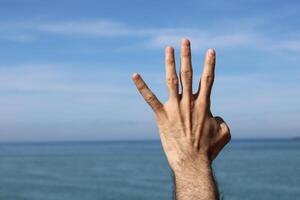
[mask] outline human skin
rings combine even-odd
[[[168,88],[169,98],[166,103],[161,103],[154,94],[148,87],[139,74],[134,73],[132,78],[137,88],[146,101],[151,107],[155,114],[160,137],[163,148],[170,166],[174,174],[175,180],[175,196],[177,200],[214,200],[219,199],[218,190],[212,172],[212,162],[223,148],[230,140],[230,131],[227,125],[221,117],[213,117],[210,108],[210,98],[212,87],[214,80],[214,73],[216,58],[216,52],[209,48],[205,56],[204,67],[197,93],[193,94],[192,85],[193,73],[191,59],[191,52],[190,41],[184,38],[181,42],[181,62],[179,75],[182,94],[179,94],[179,82],[175,66],[174,49],[166,46],[165,53],[166,83]]]

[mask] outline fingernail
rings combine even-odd
[[[169,46],[166,47],[166,52],[168,53],[172,53],[174,51],[173,47]]]
[[[133,73],[132,76],[133,79],[136,79],[138,77],[138,73]]]
[[[214,49],[210,48],[208,51],[208,55],[211,56],[215,56],[215,52]]]
[[[190,42],[189,39],[185,38],[184,39],[183,38],[181,42],[182,46],[190,46]]]

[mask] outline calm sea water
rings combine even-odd
[[[73,143],[52,143],[0,144],[0,200],[94,200],[98,199],[109,200],[135,200],[172,199],[172,178],[159,141],[128,141],[126,142],[95,142]],[[276,199],[283,200],[295,200],[300,199],[300,142],[289,140],[245,140],[241,141],[233,141],[214,163],[214,169],[219,187],[225,199],[236,200],[272,200]]]

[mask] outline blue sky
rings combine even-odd
[[[202,71],[203,55],[207,48],[214,47],[217,52],[217,68],[212,103],[212,114],[223,116],[230,126],[234,138],[262,138],[299,136],[300,124],[299,110],[300,86],[300,24],[299,17],[300,3],[296,1],[228,1],[141,1],[73,1],[69,0],[51,1],[28,1],[1,0],[0,8],[0,141],[83,140],[136,139],[158,139],[153,113],[138,94],[131,80],[131,74],[136,71],[141,73],[152,89],[163,102],[167,99],[164,81],[164,46],[173,44],[177,55],[181,38],[188,37],[192,41],[194,76],[195,85]]]

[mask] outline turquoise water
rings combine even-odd
[[[112,200],[135,200],[172,199],[172,181],[171,174],[159,142],[155,141],[130,141],[125,142],[93,142],[71,143],[52,143],[0,144],[0,199],[9,200],[93,200],[99,199]],[[236,200],[272,200],[276,199],[285,200],[300,199],[300,142],[289,140],[244,140],[242,141],[233,141],[214,163],[214,168],[219,187],[225,199]]]

